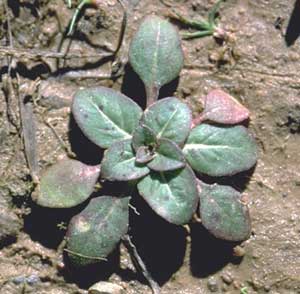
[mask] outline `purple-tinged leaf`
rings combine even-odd
[[[138,125],[138,123],[142,114],[142,109],[133,101],[124,95],[112,89],[103,87],[99,87],[95,88],[89,88],[78,91],[73,99],[72,112],[78,125],[86,136],[94,143],[103,148],[108,148],[112,143],[131,138],[133,132]]]
[[[126,233],[128,229],[129,215],[128,207],[130,198],[131,197],[119,198],[108,196],[101,196],[91,200],[87,207],[79,214],[72,218],[67,231],[67,251],[70,258],[73,263],[79,266],[95,263],[105,259],[114,249],[120,240]]]
[[[198,117],[193,120],[193,126],[194,126],[206,120],[222,124],[236,124],[241,122],[249,118],[250,113],[248,109],[238,102],[235,98],[223,91],[219,89],[211,91],[206,97],[204,104],[204,110],[202,114]]]
[[[37,189],[36,202],[41,206],[53,208],[66,208],[75,206],[85,201],[90,195],[93,192],[94,186],[100,174],[100,166],[90,166],[76,160],[66,158],[49,167],[44,173],[41,178],[40,184]]]
[[[247,205],[243,202],[241,193],[229,186],[217,185],[219,184],[208,185],[198,181],[200,201],[200,206],[199,210],[202,223],[205,228],[215,236],[222,239],[230,241],[242,241],[247,239],[251,232],[251,223]]]
[[[136,162],[139,163],[147,163],[152,160],[155,154],[154,153],[149,147],[145,146],[140,146],[136,152]]]
[[[115,143],[107,150],[105,152],[101,167],[101,176],[105,179],[112,181],[126,181],[138,179],[148,174],[150,171],[148,167],[142,164],[136,162],[135,154],[133,148],[131,144],[131,140],[123,140]]]

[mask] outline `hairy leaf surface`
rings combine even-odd
[[[143,110],[133,101],[124,95],[111,89],[103,87],[99,87],[97,88],[90,88],[78,91],[74,97],[72,109],[73,114],[77,123],[85,135],[94,143],[103,148],[107,148],[114,142],[126,139],[131,138],[133,132],[137,126]]]
[[[138,191],[154,211],[169,222],[179,225],[187,223],[191,218],[196,209],[199,198],[198,193],[195,175],[194,174],[190,167],[186,166],[185,168],[167,172],[152,172],[138,183]]]
[[[136,152],[136,162],[139,163],[147,163],[151,161],[155,155],[154,153],[149,147],[145,146],[140,146]]]
[[[150,169],[157,171],[166,171],[173,170],[184,167],[185,165],[185,159],[183,154],[181,150],[176,144],[171,141],[167,139],[160,139],[158,143],[158,147],[156,149],[155,155],[153,160],[147,165]]]
[[[129,215],[128,208],[130,197],[119,198],[108,196],[101,196],[91,200],[87,207],[79,214],[73,217],[69,225],[67,233],[67,251],[71,261],[77,265],[86,265],[98,262],[105,259],[114,249],[128,229]]]
[[[129,52],[129,60],[133,68],[142,80],[147,88],[159,88],[177,77],[183,65],[183,54],[178,33],[174,27],[167,21],[156,16],[148,16],[142,23],[132,40]]]
[[[207,124],[201,124],[193,129],[183,149],[183,151],[187,160],[194,170],[213,176],[221,176],[230,175],[247,170],[255,164],[257,160],[257,148],[254,140],[245,127],[241,126],[225,127],[215,126]]]
[[[66,158],[49,167],[42,176],[41,179],[37,194],[36,203],[42,206],[54,208],[66,208],[75,206],[85,201],[90,195],[93,192],[94,186],[100,174],[100,166],[90,166],[76,160]]]
[[[203,113],[201,116],[201,120],[208,120],[219,123],[224,124],[236,124],[248,119],[250,114],[248,109],[238,102],[236,99],[225,92],[219,89],[211,91],[206,97],[205,100],[205,104]]]
[[[157,139],[164,138],[168,139],[180,146],[184,143],[190,131],[192,116],[189,107],[178,99],[173,97],[169,97],[158,101],[146,109],[142,118],[141,123],[152,129],[157,138]]]
[[[131,140],[123,140],[115,143],[105,152],[101,167],[101,174],[103,178],[113,181],[114,180],[124,181],[137,179],[142,177],[148,174],[150,170],[147,166],[143,165],[136,162],[135,154],[131,144]]]
[[[212,185],[208,185],[203,183],[199,183],[200,191],[200,215],[203,225],[214,235],[218,238],[220,238],[231,241],[241,241],[246,239],[249,237],[251,230],[251,226],[248,208],[242,201],[241,194],[230,186],[225,186],[216,184]]]
[[[136,152],[141,146],[146,146],[153,147],[155,146],[157,142],[155,134],[152,130],[152,129],[145,125],[141,124],[136,128],[136,129],[133,134],[132,143],[132,145]]]

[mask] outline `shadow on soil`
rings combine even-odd
[[[133,211],[130,216],[130,222],[131,226],[130,235],[132,235],[132,239],[140,255],[154,279],[161,285],[168,281],[175,272],[180,268],[183,263],[186,249],[186,231],[183,227],[172,225],[157,215],[144,201],[139,195],[136,194],[131,204],[136,208],[140,215],[136,215]]]
[[[285,36],[285,40],[286,44],[288,47],[293,45],[300,35],[300,0],[296,0],[295,2],[293,11],[289,20],[289,21]]]
[[[24,217],[24,231],[30,235],[32,240],[40,243],[44,246],[48,248],[56,249],[62,241],[64,237],[66,232],[64,227],[69,221],[71,217],[79,213],[86,205],[87,201],[78,206],[74,208],[66,209],[61,209],[45,208],[40,206],[36,204],[31,200],[28,204],[31,208],[31,213]]]
[[[101,164],[99,163],[101,162],[103,155],[103,149],[102,149],[98,146],[92,142],[86,137],[78,126],[73,116],[73,115],[70,116],[69,127],[69,140],[71,147],[72,153],[73,151],[76,155],[77,160],[78,160],[86,164],[93,165]]]
[[[143,83],[137,74],[135,73],[130,64],[127,64],[125,68],[125,73],[121,90],[122,93],[129,97],[137,103],[144,109],[146,108],[146,95],[145,88]],[[176,78],[176,79],[167,84],[161,88],[160,92],[159,99],[161,98],[173,96],[177,88],[179,82],[179,78]]]
[[[191,237],[192,241],[191,246],[190,265],[192,274],[197,277],[206,277],[218,271],[224,267],[228,263],[241,263],[241,258],[233,256],[233,248],[240,243],[234,242],[230,242],[219,239],[216,238],[212,235],[200,224],[191,224]]]
[[[65,267],[62,273],[66,281],[69,282],[75,283],[81,288],[88,288],[95,283],[101,280],[107,280],[119,267],[120,259],[120,255],[118,247],[107,257],[107,261],[100,263],[95,264],[84,267],[76,267],[71,264],[68,259],[67,254],[64,254],[64,259]]]

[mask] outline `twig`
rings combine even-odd
[[[139,255],[134,244],[132,242],[129,235],[125,235],[123,238],[123,242],[130,254],[132,258],[134,264],[138,271],[139,269],[148,282],[152,290],[153,294],[160,294],[160,288],[158,284],[153,279],[151,275],[148,271],[143,261]]]
[[[21,95],[18,95],[19,101],[19,105],[20,115],[22,130],[22,135],[24,143],[25,154],[30,173],[33,183],[37,184],[39,180],[38,152],[37,151],[36,127],[36,123],[33,109],[33,103],[29,101],[29,102],[24,101],[35,91],[33,89],[32,93],[25,93]],[[38,81],[35,81],[33,85],[34,89],[37,85]],[[20,78],[18,74],[17,75],[18,84],[20,84]]]
[[[63,149],[67,154],[70,158],[75,158],[76,156],[72,151],[66,144],[59,135],[54,127],[50,121],[44,118],[43,120],[46,125],[46,126],[50,128],[54,135],[57,139],[59,143]]]
[[[5,76],[3,80],[4,91],[6,99],[7,108],[6,113],[7,111],[7,116],[8,120],[16,129],[19,133],[20,127],[19,123],[14,113],[12,110],[12,101],[15,100],[16,102],[16,96],[14,88],[12,82],[11,76],[7,75]]]
[[[8,10],[8,6],[6,1],[3,2],[3,3],[5,11],[6,16],[7,28],[7,34],[8,44],[10,48],[13,48],[13,39],[12,35],[11,24]],[[8,74],[10,77],[11,73],[11,68],[12,58],[10,57],[9,56],[7,60],[8,64]]]
[[[104,53],[95,55],[78,53],[72,53],[67,55],[64,53],[47,51],[34,49],[29,50],[25,49],[7,47],[3,46],[0,46],[0,55],[4,55],[11,56],[18,58],[26,57],[29,58],[47,58],[64,59],[85,58],[99,58],[108,57],[114,55],[111,53]]]
[[[119,36],[118,43],[116,49],[114,53],[114,55],[117,55],[123,43],[126,29],[127,25],[127,20],[128,16],[127,13],[127,9],[124,4],[122,0],[118,0],[118,1],[122,7],[123,11],[123,16],[122,20],[121,29]]]
[[[10,123],[19,131],[19,125],[17,119],[14,114],[11,107],[12,102],[16,97],[12,82],[11,76],[12,58],[11,56],[7,56],[7,63],[8,69],[6,78],[2,79],[4,80],[3,86],[4,84],[4,91],[6,96],[7,112],[7,117]],[[6,16],[7,28],[7,42],[9,50],[13,50],[12,45],[13,47],[13,42],[12,35],[10,19],[8,9],[7,2],[5,1],[4,0],[3,4]]]

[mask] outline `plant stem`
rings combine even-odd
[[[198,32],[188,33],[183,33],[182,36],[183,39],[189,39],[198,38],[202,37],[209,36],[213,35],[214,31],[196,31]]]
[[[150,105],[154,103],[158,100],[159,92],[159,88],[155,86],[151,86],[153,87],[146,87],[146,93],[147,103],[147,107],[151,106]]]
[[[137,270],[140,270],[143,275],[148,282],[152,290],[153,294],[160,294],[160,288],[156,281],[154,281],[151,275],[148,271],[143,261],[139,255],[134,244],[133,244],[129,235],[124,235],[123,240],[124,244],[129,252],[132,258],[132,260]]]
[[[213,25],[215,26],[216,23],[215,22],[216,15],[219,9],[222,2],[224,2],[224,0],[218,0],[212,8],[208,15],[208,22]]]
[[[84,5],[85,6],[86,4],[90,4],[91,1],[89,0],[82,0],[78,6],[77,7],[71,21],[67,35],[68,36],[70,36],[73,32],[74,27],[80,12]]]

